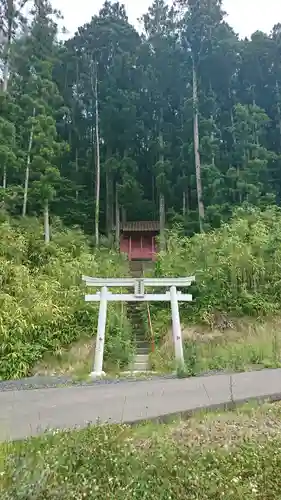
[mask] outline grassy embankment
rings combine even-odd
[[[248,405],[234,411],[199,414],[184,422],[179,420],[168,424],[147,424],[132,428],[125,426],[101,426],[73,432],[59,432],[17,443],[8,443],[0,445],[1,460],[0,483],[1,500],[100,500],[129,500],[133,499],[140,500],[194,500],[239,500],[279,500],[281,496],[280,470],[281,466],[281,439],[280,426],[281,408],[280,404],[262,406]]]
[[[181,305],[181,317],[184,325],[186,370],[188,375],[213,370],[233,370],[238,371],[246,369],[280,366],[281,354],[281,211],[275,208],[270,208],[265,211],[250,210],[246,213],[239,210],[231,222],[218,230],[189,238],[183,237],[178,233],[170,234],[168,241],[168,251],[160,257],[158,273],[167,276],[196,275],[196,284],[190,288],[194,298],[194,303]],[[167,327],[170,315],[169,308],[152,304],[150,308],[156,339],[160,348],[153,358],[155,368],[170,369],[172,364],[171,335],[167,337]]]
[[[24,222],[11,221],[4,218],[0,224],[0,270],[1,278],[0,301],[0,341],[1,345],[0,364],[0,379],[20,378],[32,374],[38,363],[50,360],[49,370],[65,370],[65,358],[68,346],[78,341],[82,351],[75,348],[75,359],[77,363],[71,362],[65,371],[78,373],[85,371],[87,360],[85,350],[88,345],[88,355],[92,351],[94,334],[96,330],[98,313],[98,304],[85,304],[84,299],[85,290],[81,280],[83,274],[105,277],[117,277],[129,275],[127,263],[113,251],[104,248],[97,251],[89,246],[85,236],[77,230],[67,230],[53,223],[52,242],[47,247],[42,241],[42,228],[36,220],[28,219]],[[109,368],[115,369],[122,364],[126,365],[132,353],[130,326],[126,317],[126,312],[122,306],[110,304],[108,310],[108,331],[106,349],[106,358]]]

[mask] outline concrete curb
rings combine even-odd
[[[240,399],[232,402],[228,402],[217,404],[212,404],[202,407],[199,406],[191,410],[185,412],[173,413],[164,414],[154,418],[138,420],[139,421],[124,422],[124,423],[133,427],[139,425],[151,422],[154,423],[164,424],[168,424],[175,419],[188,420],[193,417],[197,413],[203,411],[207,413],[218,411],[220,410],[225,411],[232,411],[239,408],[248,403],[256,402],[260,405],[267,403],[270,404],[281,401],[281,392],[273,395],[266,395],[258,397],[254,397],[245,399]]]

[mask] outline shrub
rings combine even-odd
[[[279,312],[281,304],[281,210],[276,207],[271,207],[263,211],[256,209],[240,209],[234,215],[232,220],[219,229],[203,234],[198,234],[190,238],[184,236],[175,230],[168,235],[167,251],[160,255],[157,270],[162,276],[196,276],[196,283],[189,289],[194,297],[194,304],[181,304],[181,314],[184,322],[205,322],[211,326],[215,325],[218,318],[225,313],[236,316],[241,316],[245,315],[259,317]],[[159,329],[163,329],[163,312],[161,306],[154,305],[151,309],[154,313],[154,324],[159,325]]]
[[[53,231],[52,242],[47,246],[42,243],[42,227],[36,220],[28,219],[21,222],[4,220],[0,225],[0,274],[1,278],[0,307],[0,379],[26,377],[35,363],[47,352],[59,353],[63,348],[82,336],[92,337],[97,325],[98,304],[85,304],[84,299],[85,289],[81,281],[82,274],[95,276],[110,277],[128,275],[127,263],[119,255],[106,249],[97,250],[90,248],[84,235],[78,230],[68,230],[61,228]],[[124,320],[123,316],[117,313],[113,305],[109,310],[108,333],[107,338],[111,338],[111,334],[115,334]]]

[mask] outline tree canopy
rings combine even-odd
[[[226,21],[220,0],[177,0],[171,8],[162,0],[154,0],[142,20],[142,29],[140,33],[129,23],[125,8],[120,2],[106,1],[99,13],[77,31],[74,37],[63,43],[58,37],[58,21],[60,14],[53,9],[49,0],[33,0],[28,18],[24,17],[25,2],[18,0],[0,0],[1,69],[2,79],[0,95],[0,201],[2,208],[13,216],[44,215],[46,243],[50,238],[50,217],[59,216],[66,225],[77,225],[98,239],[100,234],[113,235],[121,220],[160,220],[161,227],[179,222],[187,235],[217,227],[229,219],[235,209],[245,203],[261,208],[272,203],[281,204],[281,24],[274,25],[270,34],[255,32],[250,39],[241,40]]]

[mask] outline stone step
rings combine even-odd
[[[137,371],[141,372],[145,372],[149,371],[149,364],[147,363],[140,363],[134,362],[130,367],[130,371],[137,372]]]
[[[135,338],[135,342],[134,342],[136,349],[140,348],[143,349],[147,349],[149,352],[150,348],[150,343],[146,342],[147,341],[143,338],[139,339]]]
[[[146,347],[138,347],[137,345],[136,350],[136,354],[139,355],[148,355],[150,351],[150,349]]]
[[[144,372],[149,370],[149,356],[146,352],[146,354],[139,354],[137,353],[135,357],[134,362],[133,361],[130,367],[130,370],[136,371],[140,371]]]
[[[145,353],[149,353],[151,349],[150,343],[146,341],[142,340],[136,340],[135,346],[136,348],[136,352],[139,354]]]
[[[136,339],[136,348],[139,349],[139,348],[143,349],[147,349],[149,352],[150,348],[150,342],[149,342],[146,340],[141,339],[139,340]]]
[[[137,278],[141,277],[140,274],[140,272],[138,271],[131,271],[131,276],[135,278]]]
[[[137,353],[135,356],[135,361],[140,362],[147,362],[149,359],[149,357],[147,353],[145,354],[141,354]]]
[[[132,365],[131,371],[133,372],[137,372],[144,373],[149,371],[149,366],[146,364],[134,363],[136,364]]]
[[[135,334],[135,341],[137,345],[145,343],[148,345],[149,345],[149,343],[146,338],[145,335],[141,334],[139,335]]]

